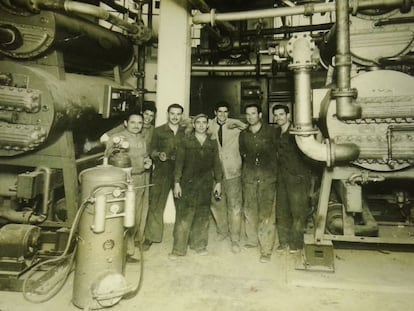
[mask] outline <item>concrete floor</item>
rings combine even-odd
[[[270,263],[264,264],[259,262],[259,254],[257,249],[242,250],[240,254],[231,254],[229,241],[216,242],[213,225],[210,231],[209,255],[200,256],[191,251],[184,257],[174,261],[167,259],[172,243],[172,225],[166,225],[165,242],[153,245],[145,255],[145,264],[142,288],[135,297],[124,299],[108,310],[117,311],[143,310],[148,311],[179,311],[183,310],[214,311],[218,310],[229,311],[314,310],[322,311],[341,310],[413,310],[412,297],[414,290],[414,270],[412,266],[414,259],[414,253],[402,252],[335,249],[335,273],[296,270],[295,266],[300,262],[300,254],[274,253]],[[60,292],[46,303],[36,304],[26,301],[20,292],[0,292],[0,311],[21,311],[25,310],[42,311],[70,311],[81,310],[71,304],[73,277],[73,273]],[[138,281],[140,264],[128,264],[126,268],[127,279],[133,285]]]

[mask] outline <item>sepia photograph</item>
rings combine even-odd
[[[96,310],[131,311],[297,311],[412,310],[414,247],[414,2],[408,0],[0,0],[0,311],[89,311]]]

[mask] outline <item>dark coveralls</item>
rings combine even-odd
[[[309,196],[311,177],[312,175],[310,167],[311,163],[297,146],[294,135],[289,135],[289,129],[283,134],[278,127],[278,167],[279,165],[277,184],[277,211],[276,215],[279,244],[283,247],[288,246],[294,250],[303,248],[303,237],[309,205]]]
[[[242,159],[243,208],[245,219],[245,228],[248,246],[256,246],[259,242],[262,255],[270,255],[272,251],[275,237],[275,228],[274,219],[272,219],[272,213],[274,206],[277,170],[277,157],[276,132],[274,128],[262,123],[262,126],[258,132],[253,133],[249,130],[241,132],[239,140],[240,152]]]
[[[176,199],[176,218],[174,228],[174,241],[172,253],[178,255],[185,255],[187,251],[187,246],[197,251],[205,249],[208,243],[208,233],[210,210],[210,204],[213,180],[217,181],[221,181],[222,177],[222,172],[218,152],[217,143],[207,137],[202,146],[194,135],[192,135],[183,139],[181,144],[178,148],[174,173],[175,182],[181,184],[182,195],[180,199]]]
[[[150,148],[150,154],[153,160],[154,168],[152,175],[152,184],[155,184],[150,188],[149,199],[149,208],[146,226],[145,229],[145,239],[154,242],[161,242],[163,234],[163,216],[168,196],[169,193],[173,186],[173,175],[175,163],[177,147],[180,141],[184,136],[184,128],[179,128],[176,135],[167,124],[157,127],[153,130]],[[167,160],[163,162],[157,157],[158,152],[165,152],[167,156]]]

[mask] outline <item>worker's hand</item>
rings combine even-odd
[[[167,156],[165,152],[159,152],[158,156],[160,160],[161,161],[163,162],[167,160]]]
[[[249,125],[239,120],[232,120],[227,122],[227,127],[230,129],[238,128],[240,131],[245,130],[248,126]]]
[[[174,197],[178,199],[181,198],[182,192],[181,187],[179,183],[175,183],[174,188],[174,192],[173,190],[174,196]]]
[[[149,157],[145,157],[144,160],[144,168],[146,169],[150,169],[152,165],[152,159]]]
[[[221,184],[219,181],[218,184],[217,182],[213,190],[214,195],[216,199],[219,198],[221,198],[222,191]]]
[[[186,126],[184,132],[186,137],[188,137],[192,135],[194,131],[194,130],[193,126]]]

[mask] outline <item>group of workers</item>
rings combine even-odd
[[[210,119],[206,114],[197,114],[188,122],[183,122],[184,108],[178,104],[171,104],[167,110],[167,123],[154,128],[152,124],[156,113],[155,105],[144,105],[141,113],[131,113],[122,125],[104,134],[101,138],[109,149],[120,138],[129,142],[128,154],[132,165],[131,177],[137,190],[135,229],[131,231],[131,242],[147,251],[153,243],[161,243],[163,236],[163,216],[169,193],[173,191],[176,214],[173,233],[174,243],[169,258],[173,260],[186,255],[188,247],[200,255],[207,255],[210,212],[215,220],[219,241],[230,240],[232,253],[239,253],[242,247],[260,249],[260,262],[270,262],[277,230],[279,241],[278,251],[298,252],[303,246],[303,238],[309,206],[309,190],[312,173],[310,163],[297,147],[294,136],[289,134],[290,122],[289,106],[277,104],[271,108],[278,126],[274,127],[263,120],[261,105],[249,104],[244,107],[246,123],[229,117],[230,104],[222,100],[214,106],[214,118]],[[134,245],[128,247],[128,259],[134,261]],[[245,244],[240,246],[242,226],[245,234]]]

